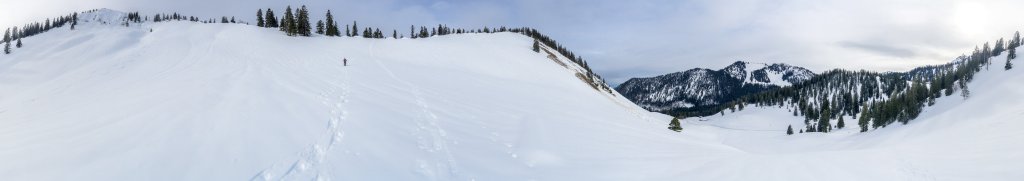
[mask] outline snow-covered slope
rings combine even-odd
[[[647,112],[618,95],[596,90],[575,75],[579,69],[564,65],[567,59],[530,51],[532,40],[516,33],[468,34],[404,40],[333,37],[286,37],[276,30],[236,24],[202,24],[187,22],[140,23],[129,26],[86,22],[71,31],[63,28],[24,39],[25,46],[0,57],[0,174],[3,180],[552,180],[1014,180],[1024,178],[1021,124],[1024,69],[982,71],[971,85],[972,98],[945,97],[910,124],[856,134],[849,128],[828,134],[814,133],[784,136],[785,124],[803,124],[779,108],[750,108],[703,122],[687,118],[682,134],[664,129],[670,117]],[[349,59],[349,66],[341,66],[341,58]]]
[[[690,118],[683,120],[684,135],[712,138],[725,145],[731,146],[744,152],[703,166],[685,173],[695,180],[819,180],[823,178],[827,180],[1018,180],[1024,177],[1024,151],[1024,134],[1020,131],[1024,126],[1024,87],[1024,69],[1017,68],[1004,71],[998,62],[1006,60],[1006,54],[991,58],[998,63],[989,70],[982,70],[969,85],[971,97],[965,99],[960,96],[948,96],[937,99],[935,106],[925,108],[921,116],[905,125],[897,124],[860,134],[853,117],[845,116],[847,127],[830,133],[800,133],[788,136],[784,134],[788,125],[793,125],[794,131],[799,132],[803,123],[801,118],[792,116],[792,107],[755,107],[751,105],[745,110],[702,118]],[[722,172],[729,169],[735,172]]]
[[[631,180],[670,175],[675,169],[651,166],[672,163],[670,158],[697,156],[679,151],[689,142],[664,128],[669,117],[647,112],[619,96],[596,90],[576,77],[577,69],[550,60],[547,54],[531,52],[532,39],[513,33],[451,35],[424,39],[373,39],[338,37],[288,37],[276,30],[238,24],[203,24],[190,22],[134,23],[131,27],[84,21],[73,32],[66,27],[24,39],[25,46],[0,57],[0,175],[7,180],[307,180],[311,178],[341,180],[561,180],[574,179]],[[715,153],[723,147],[707,147],[705,153]],[[342,59],[347,57],[349,66],[342,66]]]

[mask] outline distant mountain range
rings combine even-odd
[[[722,69],[718,70],[698,68],[647,78],[633,78],[614,88],[622,95],[644,108],[653,111],[667,113],[691,110],[698,110],[708,107],[712,107],[728,102],[745,95],[757,93],[803,82],[817,75],[809,70],[801,67],[778,63],[773,64],[738,61]]]

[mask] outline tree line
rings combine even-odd
[[[345,25],[343,35],[340,30],[341,26],[335,19],[330,10],[326,12],[323,20],[318,20],[316,24],[311,26],[308,8],[304,5],[294,10],[290,5],[286,7],[282,16],[278,17],[274,10],[270,8],[256,10],[256,26],[267,28],[277,28],[289,36],[310,36],[314,33],[321,35],[338,37],[342,36],[353,37],[374,38],[381,39],[389,37],[378,28],[367,27],[360,29],[357,21]],[[569,59],[587,72],[581,75],[581,79],[583,79],[596,89],[603,90],[610,93],[612,91],[598,74],[594,73],[585,60],[551,38],[532,28],[525,27],[517,28],[500,27],[494,28],[486,27],[474,29],[453,28],[442,24],[435,26],[410,26],[408,37],[414,39],[456,34],[475,33],[494,33],[509,32],[521,34],[531,37],[538,43],[551,48]],[[394,39],[407,38],[393,29],[390,37]],[[534,51],[539,51],[539,45],[534,45]]]
[[[1021,39],[1018,31],[1010,40],[1000,39],[994,44],[984,43],[981,47],[977,47],[969,54],[965,54],[946,64],[920,67],[907,72],[891,72],[881,73],[862,70],[856,71],[837,69],[825,72],[795,85],[744,96],[731,102],[708,109],[703,112],[686,112],[689,114],[673,115],[680,117],[709,116],[715,114],[723,114],[728,111],[742,110],[746,105],[761,107],[777,107],[789,109],[794,117],[801,117],[806,125],[799,132],[828,132],[846,127],[845,116],[855,120],[860,133],[897,123],[906,124],[919,116],[923,108],[935,104],[935,99],[945,96],[953,96],[956,92],[965,99],[972,95],[968,85],[976,73],[989,68],[992,57],[1007,53],[1005,69],[1012,69],[1011,60],[1016,57],[1015,49],[1021,45]]]
[[[13,52],[11,46],[12,41],[16,42],[14,46],[20,49],[23,45],[21,38],[30,37],[57,28],[70,24],[72,30],[77,25],[78,13],[74,13],[53,18],[47,18],[45,21],[39,22],[28,23],[20,27],[16,26],[8,28],[4,31],[3,39],[0,43],[4,43],[4,54],[9,54]]]

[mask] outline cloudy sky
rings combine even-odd
[[[631,77],[651,76],[701,67],[718,69],[738,60],[757,62],[783,62],[821,71],[835,68],[901,71],[920,65],[944,63],[984,42],[1010,36],[1024,25],[1024,1],[1014,0],[705,0],[446,0],[310,0],[302,1],[248,0],[0,0],[0,26],[7,27],[71,12],[99,8],[110,8],[125,11],[140,11],[144,14],[175,12],[204,17],[236,16],[253,22],[257,8],[283,9],[286,5],[308,5],[314,15],[322,14],[326,9],[331,9],[341,23],[358,20],[360,25],[402,30],[413,24],[419,25],[444,24],[457,27],[508,26],[512,27],[527,26],[536,28],[548,34],[588,60],[593,68],[616,85]]]

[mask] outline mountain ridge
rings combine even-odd
[[[651,77],[641,78],[632,78],[616,87],[616,90],[639,105],[651,111],[667,113],[676,110],[713,106],[731,101],[741,96],[790,85],[808,80],[816,74],[807,69],[782,63],[754,63],[742,61],[738,61],[718,70],[714,70],[703,68],[696,68],[684,71]]]

